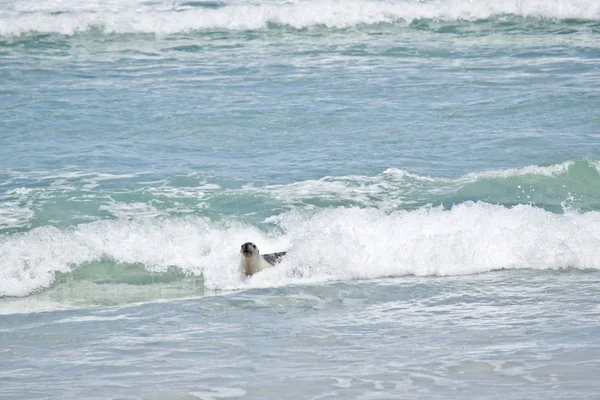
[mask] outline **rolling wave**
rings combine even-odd
[[[30,33],[51,33],[71,35],[92,30],[99,30],[105,33],[137,33],[170,34],[194,31],[213,30],[250,30],[265,29],[272,25],[300,29],[322,26],[330,28],[345,28],[386,23],[400,23],[407,24],[421,20],[444,21],[475,21],[507,16],[553,20],[600,21],[600,3],[588,0],[567,1],[563,0],[544,1],[540,0],[500,1],[484,0],[380,1],[369,0],[333,1],[298,1],[282,2],[276,1],[242,2],[185,1],[173,2],[161,1],[153,2],[125,0],[82,2],[74,0],[49,2],[25,1],[11,4],[0,12],[0,36],[12,36]]]
[[[563,268],[600,269],[600,212],[570,212],[559,214],[528,205],[508,207],[480,202],[465,202],[448,209],[441,207],[422,207],[415,210],[389,212],[374,208],[337,207],[314,210],[293,210],[271,218],[276,227],[269,232],[249,224],[233,221],[214,222],[200,217],[97,221],[65,229],[41,227],[25,233],[1,237],[0,243],[0,296],[24,296],[50,287],[59,275],[86,281],[141,284],[148,283],[148,272],[158,281],[182,280],[186,276],[202,277],[206,290],[226,290],[278,286],[287,284],[376,278],[410,275],[428,276],[472,274],[504,269],[558,269]],[[253,240],[264,253],[288,249],[288,255],[280,265],[250,278],[243,277],[239,268],[238,244]]]

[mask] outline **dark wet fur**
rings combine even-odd
[[[271,253],[262,255],[265,261],[266,261],[272,265],[274,265],[280,262],[283,256],[284,257],[285,256],[287,252],[279,252],[275,253]]]

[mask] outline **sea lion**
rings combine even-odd
[[[282,257],[286,255],[287,252],[280,252],[261,255],[257,246],[254,243],[248,242],[241,245],[241,266],[246,275],[249,276],[259,272],[264,269],[271,267],[280,262]]]

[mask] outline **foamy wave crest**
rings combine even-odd
[[[151,33],[166,34],[206,29],[251,30],[264,28],[271,24],[302,28],[320,25],[336,28],[402,21],[409,22],[420,19],[430,19],[447,21],[484,19],[503,14],[538,18],[600,20],[600,3],[592,0],[533,0],[511,1],[478,0],[386,1],[360,0],[343,1],[321,1],[311,0],[284,2],[263,1],[257,2],[229,2],[225,3],[196,1],[184,2],[146,2],[129,0],[83,3],[75,0],[46,3],[27,1],[7,11],[0,12],[0,35],[18,35],[29,32],[72,34],[96,27],[108,33]]]
[[[527,205],[521,205],[511,208],[483,203],[466,202],[446,211],[441,208],[423,208],[412,211],[401,211],[390,214],[374,209],[341,208],[324,210],[309,217],[297,212],[281,215],[280,222],[294,246],[286,262],[290,267],[299,269],[303,275],[327,279],[362,279],[408,275],[458,275],[478,273],[502,269],[554,269],[571,267],[583,269],[600,269],[600,212],[555,214]]]
[[[600,212],[555,214],[531,206],[521,205],[511,208],[483,203],[467,202],[447,210],[440,208],[426,208],[388,213],[378,209],[344,208],[329,208],[318,211],[294,211],[283,214],[272,220],[280,226],[269,234],[253,226],[235,222],[218,223],[199,218],[98,221],[63,230],[46,227],[6,237],[0,242],[0,296],[23,296],[50,286],[56,272],[69,272],[81,265],[98,259],[108,259],[118,263],[141,264],[149,271],[161,273],[174,266],[188,275],[202,275],[206,289],[238,289],[335,280],[364,279],[408,275],[461,275],[504,269],[554,269],[561,268],[600,269]],[[238,245],[246,241],[253,241],[265,252],[288,250],[288,255],[280,265],[247,279],[240,274]]]
[[[83,264],[102,259],[108,259],[117,263],[142,264],[149,271],[158,273],[165,272],[173,266],[190,275],[202,275],[210,283],[217,274],[219,279],[239,280],[237,245],[252,238],[266,244],[270,240],[276,245],[282,246],[280,240],[270,239],[255,227],[233,223],[216,224],[200,218],[181,219],[148,219],[135,221],[125,220],[100,221],[81,225],[65,230],[49,227],[38,228],[23,234],[8,236],[0,240],[0,296],[24,296],[48,287],[53,283],[56,272],[68,273]]]

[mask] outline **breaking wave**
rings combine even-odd
[[[358,0],[344,1],[261,1],[255,2],[181,1],[175,2],[161,1],[153,2],[124,0],[81,2],[77,0],[42,2],[25,1],[17,3],[0,12],[0,36],[20,35],[33,32],[71,35],[95,29],[108,33],[139,33],[170,34],[200,30],[249,30],[264,29],[270,25],[287,26],[298,29],[320,26],[331,28],[346,28],[361,25],[404,22],[409,24],[418,20],[453,21],[470,21],[487,19],[509,15],[521,18],[535,18],[557,20],[575,20],[600,21],[600,3],[589,0],[566,1],[562,0],[527,0],[515,1],[469,0],[395,1]]]
[[[316,210],[295,210],[270,218],[274,226],[269,232],[249,224],[230,221],[216,222],[196,217],[97,221],[65,229],[42,227],[24,233],[3,237],[0,242],[0,296],[24,296],[51,286],[59,273],[86,280],[86,274],[76,273],[79,268],[90,270],[90,263],[111,263],[109,282],[146,283],[139,269],[158,275],[157,280],[183,279],[187,276],[202,277],[206,290],[229,290],[337,280],[367,279],[405,275],[464,275],[504,269],[558,269],[563,268],[600,269],[600,212],[569,212],[558,214],[528,205],[508,207],[480,202],[465,202],[448,209],[441,207],[424,207],[414,210],[389,212],[372,208],[339,207]],[[246,241],[253,241],[265,252],[288,250],[288,255],[280,265],[250,278],[243,277],[239,270],[238,245]],[[138,276],[131,279],[131,264]]]

